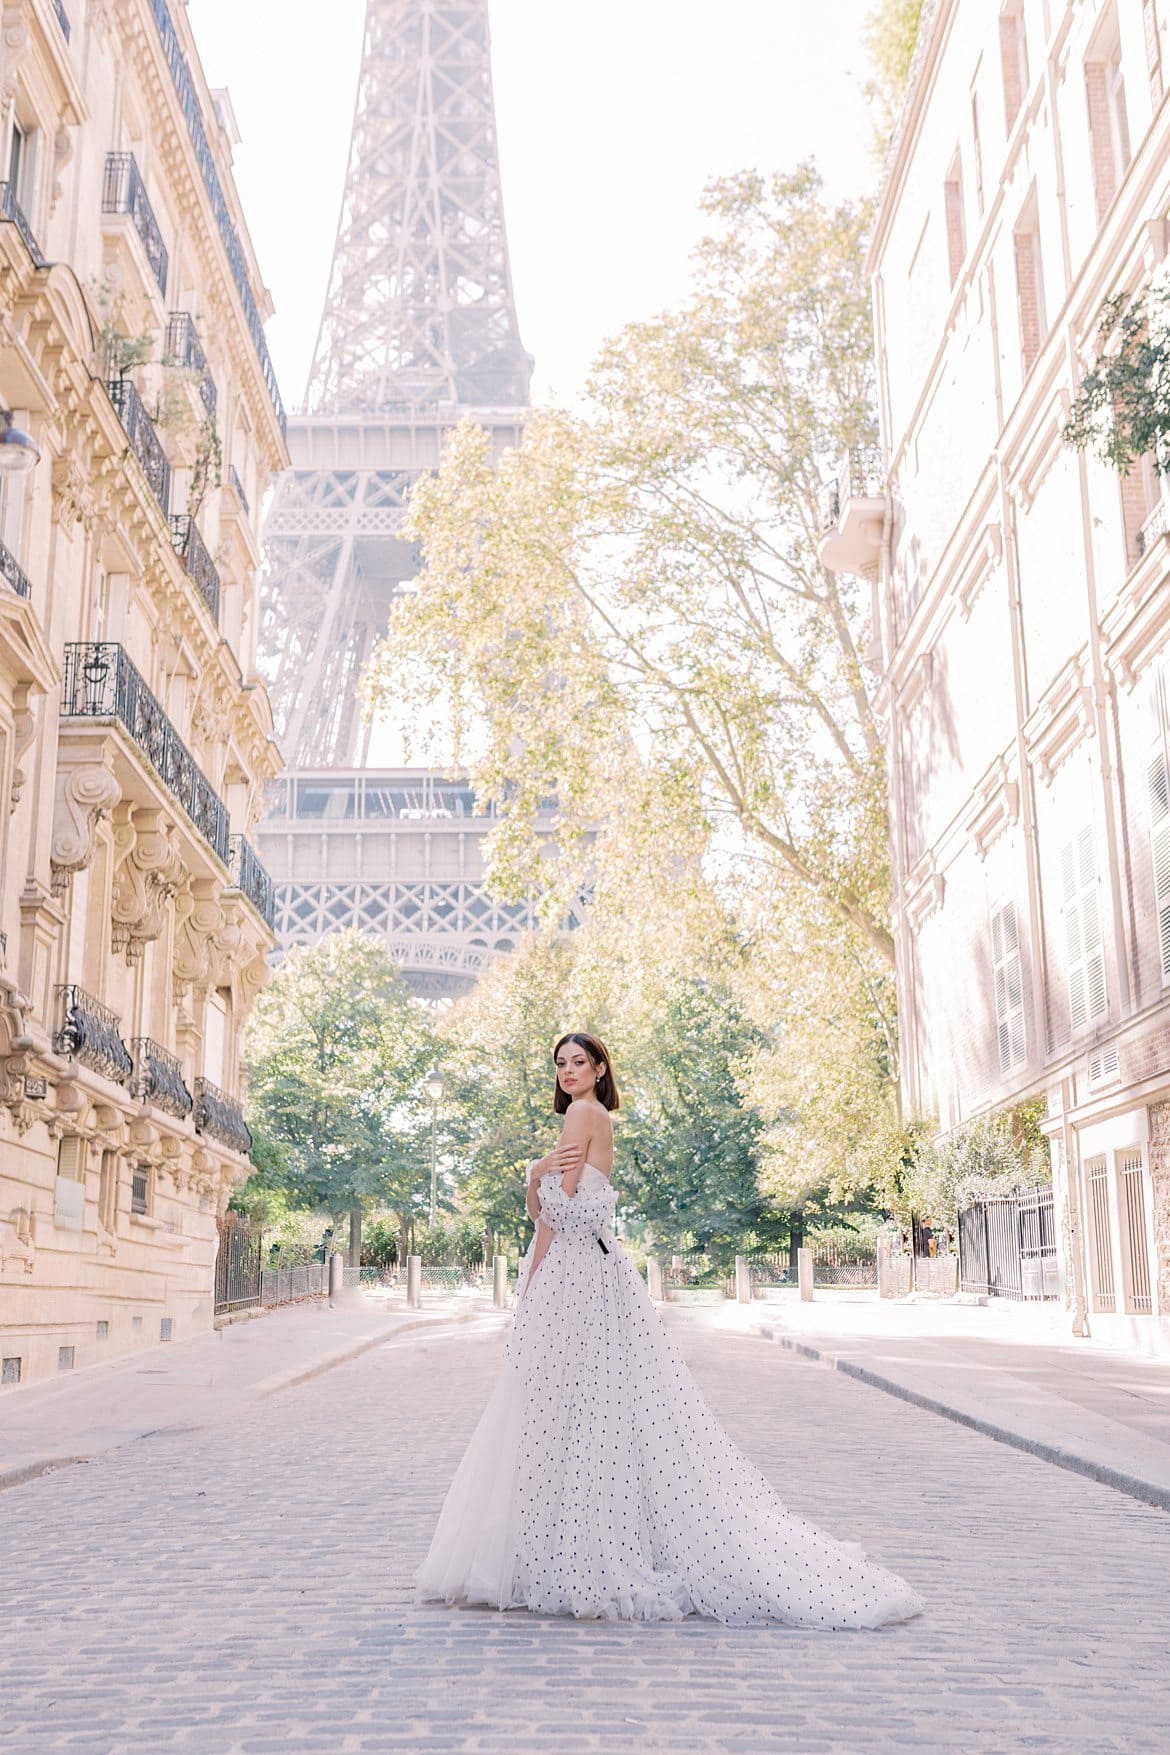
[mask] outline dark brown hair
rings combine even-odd
[[[614,1075],[611,1058],[603,1042],[596,1036],[575,1031],[561,1037],[553,1048],[552,1055],[554,1066],[559,1053],[566,1044],[573,1043],[584,1049],[595,1071],[604,1064],[604,1073],[597,1079],[594,1094],[599,1102],[609,1111],[620,1109],[620,1095]],[[567,1113],[572,1099],[563,1089],[557,1076],[554,1088],[554,1112],[559,1115]]]

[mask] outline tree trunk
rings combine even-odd
[[[406,1273],[406,1263],[409,1252],[409,1222],[406,1213],[399,1213],[398,1218],[399,1230],[397,1264],[400,1273]]]
[[[360,1267],[362,1219],[362,1209],[359,1203],[349,1208],[349,1267]]]
[[[802,1212],[797,1212],[790,1215],[789,1222],[789,1270],[791,1274],[795,1274],[798,1266],[798,1250],[804,1245],[804,1218]]]

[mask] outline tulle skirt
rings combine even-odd
[[[902,1579],[868,1562],[859,1547],[834,1541],[785,1509],[777,1494],[721,1428],[667,1334],[640,1277],[618,1242],[557,1235],[518,1306],[502,1372],[453,1479],[416,1586],[419,1599],[589,1618],[671,1620],[694,1614],[741,1626],[767,1622],[829,1628],[874,1628],[918,1614],[922,1600]]]

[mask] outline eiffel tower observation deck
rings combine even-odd
[[[436,997],[460,992],[535,919],[529,906],[499,908],[484,894],[482,844],[491,819],[475,815],[469,787],[416,770],[370,768],[358,692],[361,671],[386,625],[391,603],[417,572],[418,556],[403,534],[405,500],[414,478],[437,467],[444,435],[468,413],[491,432],[499,450],[519,441],[533,363],[521,344],[510,277],[496,141],[487,0],[368,0],[348,168],[329,284],[303,412],[289,421],[292,468],[281,480],[266,521],[261,641],[280,741],[291,771],[276,786],[258,840],[277,887],[277,929],[286,947],[351,924],[384,939],[416,989]]]

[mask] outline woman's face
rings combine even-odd
[[[593,1094],[600,1069],[595,1069],[586,1051],[579,1043],[567,1042],[560,1049],[556,1057],[557,1076],[560,1087],[572,1100]]]

